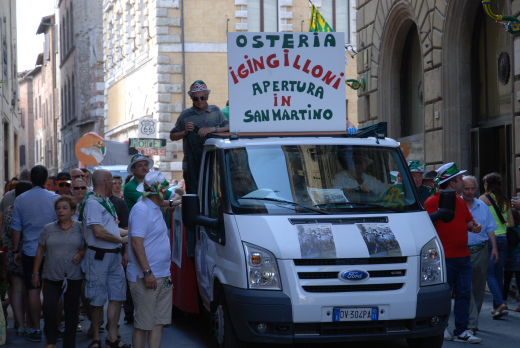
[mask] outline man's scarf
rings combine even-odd
[[[84,217],[84,215],[83,215],[86,204],[89,200],[94,200],[98,202],[100,204],[113,216],[115,221],[118,226],[119,224],[119,220],[114,206],[112,202],[108,199],[103,198],[99,195],[94,192],[89,192],[85,197],[81,203],[79,207],[79,221],[83,221]]]
[[[164,182],[160,183],[158,181],[153,183],[150,185],[146,184],[146,182],[143,182],[143,187],[145,192],[142,193],[143,198],[152,195],[157,194],[162,202],[163,199],[164,201],[164,196],[165,190],[169,185],[168,181],[165,180]]]

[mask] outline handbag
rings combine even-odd
[[[506,235],[509,247],[514,247],[518,246],[519,243],[520,245],[520,237],[514,228],[508,227],[506,229]],[[502,214],[499,209],[494,200],[489,194],[485,195],[492,204],[496,212],[498,217],[502,223],[502,224],[506,224],[506,222],[503,217]]]

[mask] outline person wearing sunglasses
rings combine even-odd
[[[183,111],[178,118],[174,128],[170,131],[170,139],[173,141],[183,139],[183,148],[184,156],[182,164],[182,168],[184,173],[184,180],[187,176],[188,166],[188,141],[186,137],[189,132],[193,132],[197,128],[198,130],[197,135],[202,138],[211,133],[226,132],[229,130],[229,122],[217,105],[208,105],[208,100],[210,91],[202,80],[196,80],[190,87],[188,94],[192,100],[193,106]]]
[[[54,192],[60,195],[64,195],[73,196],[73,194],[71,190],[72,182],[72,178],[70,173],[68,172],[59,172],[57,176],[57,182],[58,188],[56,192]]]
[[[81,178],[76,178],[72,184],[72,190],[74,195],[75,203],[76,201],[78,208],[85,196],[88,191],[87,190],[87,185],[85,180]],[[77,209],[72,217],[73,221],[78,221],[79,217],[79,209]]]

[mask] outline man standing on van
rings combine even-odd
[[[455,216],[451,222],[445,223],[439,220],[434,223],[435,227],[444,249],[445,255],[447,279],[451,289],[456,288],[454,311],[456,329],[452,332],[456,340],[471,343],[478,343],[483,340],[475,336],[474,332],[468,328],[470,300],[471,296],[472,268],[470,254],[467,247],[468,237],[468,231],[479,234],[481,225],[475,222],[462,197],[456,196]],[[453,190],[458,194],[462,193],[464,186],[461,174],[467,171],[459,171],[456,164],[452,162],[439,167],[434,185],[434,191],[439,184],[439,190]],[[425,200],[424,206],[430,215],[438,210],[440,192]],[[444,340],[453,340],[453,337],[447,327],[444,334]]]
[[[491,254],[496,263],[498,260],[498,254],[495,235],[494,231],[498,228],[487,205],[480,200],[475,198],[477,187],[477,182],[473,176],[463,176],[464,186],[462,197],[475,220],[482,225],[481,232],[477,234],[468,232],[468,248],[471,258],[473,271],[472,282],[472,291],[470,303],[469,326],[474,333],[478,330],[478,317],[483,303],[486,284],[488,265],[488,248],[487,244],[491,242],[492,250]]]
[[[210,91],[202,80],[196,80],[190,87],[188,93],[193,102],[193,106],[183,111],[178,118],[175,127],[171,130],[170,137],[172,141],[183,139],[183,148],[184,156],[182,164],[183,175],[189,189],[188,174],[188,141],[186,137],[188,133],[194,131],[195,127],[198,127],[198,136],[204,138],[208,133],[223,132],[229,131],[229,122],[219,108],[215,105],[208,105]],[[186,193],[196,193],[189,190]],[[198,172],[198,168],[195,170]]]

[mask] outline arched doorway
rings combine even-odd
[[[443,48],[443,81],[442,85],[444,109],[443,136],[443,162],[455,161],[460,168],[466,169],[480,180],[487,172],[498,171],[503,177],[504,188],[509,194],[513,185],[512,166],[512,158],[511,99],[513,91],[511,74],[505,74],[499,79],[499,63],[500,53],[504,52],[511,56],[510,35],[498,24],[484,13],[481,3],[469,0],[450,1],[446,15]],[[508,14],[507,0],[493,1],[493,12],[497,14]],[[504,66],[504,54],[501,59]]]

